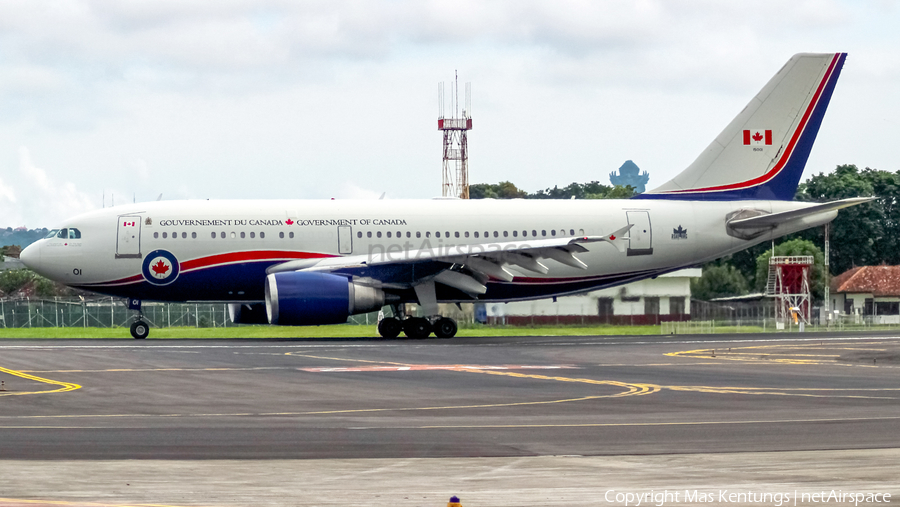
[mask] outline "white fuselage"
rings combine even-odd
[[[552,260],[543,261],[550,272],[541,275],[512,265],[508,269],[516,276],[512,281],[490,280],[482,300],[534,299],[574,293],[626,283],[714,259],[769,239],[830,221],[837,212],[825,213],[779,225],[749,240],[729,235],[725,220],[736,211],[750,209],[771,213],[806,207],[804,203],[779,201],[556,200],[395,200],[361,201],[242,200],[236,201],[163,201],[112,207],[80,215],[61,224],[59,228],[77,229],[80,238],[46,238],[23,251],[23,259],[40,274],[62,283],[103,293],[148,300],[177,301],[262,301],[266,268],[297,259],[408,251],[468,244],[506,243],[564,237],[602,236],[632,223],[628,248],[622,253],[606,242],[584,244],[588,251],[575,256],[588,266],[581,270]],[[157,251],[168,251],[177,261],[177,274],[163,285],[152,283],[153,267],[143,262]]]

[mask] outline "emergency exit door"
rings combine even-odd
[[[115,258],[141,258],[140,238],[141,220],[141,216],[126,215],[118,217],[118,230],[116,254]]]
[[[627,252],[627,256],[646,255],[650,255],[653,253],[652,242],[652,232],[650,219],[648,211],[626,211],[628,223],[632,225],[629,231],[629,245]]]
[[[350,226],[338,226],[338,250],[339,254],[352,254],[352,231]]]

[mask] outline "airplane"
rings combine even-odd
[[[376,329],[382,337],[449,338],[457,333],[456,321],[440,315],[438,303],[504,302],[565,296],[620,285],[703,263],[778,237],[831,222],[840,209],[872,200],[856,197],[822,204],[792,201],[847,53],[795,54],[685,170],[657,188],[625,200],[466,200],[452,199],[355,201],[333,200],[200,200],[144,202],[91,211],[67,220],[21,253],[21,261],[39,274],[72,287],[125,298],[135,315],[131,328],[133,338],[147,338],[150,327],[140,312],[142,301],[226,303],[234,323],[286,325],[323,325],[345,323],[349,316],[390,307],[391,315],[380,320]],[[406,303],[418,303],[421,316],[406,316]]]

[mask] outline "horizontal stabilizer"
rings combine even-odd
[[[862,197],[860,198],[851,198],[809,206],[800,209],[733,220],[728,222],[728,226],[733,229],[757,229],[777,226],[791,220],[814,215],[825,212],[837,210],[871,201],[877,199],[877,197]]]

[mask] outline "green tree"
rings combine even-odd
[[[824,272],[824,253],[816,244],[810,241],[801,239],[794,239],[775,245],[775,256],[813,256],[814,264],[810,270],[810,287],[814,301],[821,301],[824,296],[825,279]],[[765,291],[769,270],[769,260],[772,254],[770,249],[758,256],[755,280],[755,290],[760,291]]]
[[[504,181],[497,184],[475,184],[469,186],[469,193],[470,199],[482,199],[486,198],[501,199],[527,198],[526,192],[517,188],[514,184],[508,181]]]
[[[35,295],[42,298],[47,298],[60,295],[64,295],[68,292],[68,288],[52,281],[39,275],[34,275],[34,281]]]
[[[581,184],[574,182],[562,188],[556,186],[535,192],[530,194],[510,182],[506,181],[495,184],[488,184],[482,183],[470,185],[469,189],[470,199],[482,199],[486,198],[503,199],[523,198],[529,199],[626,199],[635,195],[634,189],[630,186],[624,187],[603,185],[597,181]]]
[[[616,185],[601,193],[586,193],[584,198],[589,199],[627,199],[636,195],[635,189],[631,185],[625,186]]]
[[[748,290],[748,284],[746,279],[741,272],[733,266],[725,265],[708,265],[703,268],[703,273],[701,278],[691,280],[691,293],[693,298],[707,301],[713,299],[723,297],[737,296],[747,294]]]
[[[855,265],[875,265],[885,262],[893,264],[900,263],[900,241],[898,237],[900,220],[900,174],[866,168],[862,172],[854,165],[840,165],[832,173],[815,175],[799,186],[796,198],[802,201],[823,201],[864,196],[877,196],[883,198],[873,202],[841,210],[830,226],[830,263],[834,274],[842,273]],[[820,227],[798,233],[789,237],[806,239],[824,245],[824,230]]]
[[[10,294],[20,289],[30,282],[35,278],[35,274],[29,269],[13,269],[0,272],[0,291],[6,294]]]

